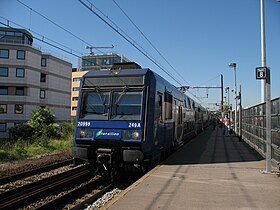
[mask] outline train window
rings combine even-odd
[[[107,120],[108,118],[109,104],[109,98],[110,92],[104,92],[99,91],[95,92],[85,92],[83,93],[82,102],[82,107],[80,115],[80,119],[95,120]]]
[[[172,119],[172,108],[173,98],[171,94],[167,92],[165,92],[164,99],[165,103],[166,101],[165,106],[165,119],[167,120]]]
[[[191,108],[189,109],[193,108],[191,107],[191,103],[189,98],[187,98],[187,108]]]
[[[162,121],[163,119],[163,115],[162,117],[163,113],[163,101],[162,99],[163,97],[161,93],[157,93],[157,99],[156,103],[158,104],[157,111],[158,109],[157,113],[157,116],[158,120]]]
[[[142,101],[143,95],[142,91],[129,91],[125,89],[126,90],[113,92],[112,109],[111,119],[114,120],[141,120],[141,115]]]

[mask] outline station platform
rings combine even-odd
[[[162,163],[149,172],[129,188],[118,195],[109,203],[102,208],[112,210],[123,210],[130,209],[137,210],[172,209],[172,210],[199,209],[263,209],[267,210],[274,209],[280,210],[280,177],[276,174],[266,174],[261,172],[265,169],[265,161],[256,151],[252,149],[244,142],[240,142],[236,136],[224,136],[222,128],[218,127],[214,130],[210,125],[206,130],[181,148]]]

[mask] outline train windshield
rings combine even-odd
[[[98,91],[96,92],[84,92],[83,94],[81,111],[80,112],[80,119],[93,120],[106,120],[108,119],[109,105],[109,100],[110,92],[102,92]]]
[[[140,120],[141,118],[142,97],[142,91],[129,91],[125,89],[122,91],[117,91],[113,92],[112,108],[111,119],[114,120]]]
[[[119,91],[87,91],[83,93],[79,119],[90,120],[141,120],[142,105],[143,95],[143,91],[133,90],[134,91],[126,89]]]

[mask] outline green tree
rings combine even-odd
[[[29,125],[35,130],[36,134],[42,134],[46,127],[55,123],[55,115],[51,112],[50,108],[46,107],[38,107],[37,109],[33,110],[31,114],[31,118],[28,122]]]

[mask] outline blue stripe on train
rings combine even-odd
[[[142,122],[136,121],[93,121],[85,120],[81,120],[77,122],[77,127],[81,127],[86,128],[84,127],[93,128],[102,128],[107,129],[105,128],[111,129],[109,128],[122,129],[141,129],[143,125],[142,126]]]

